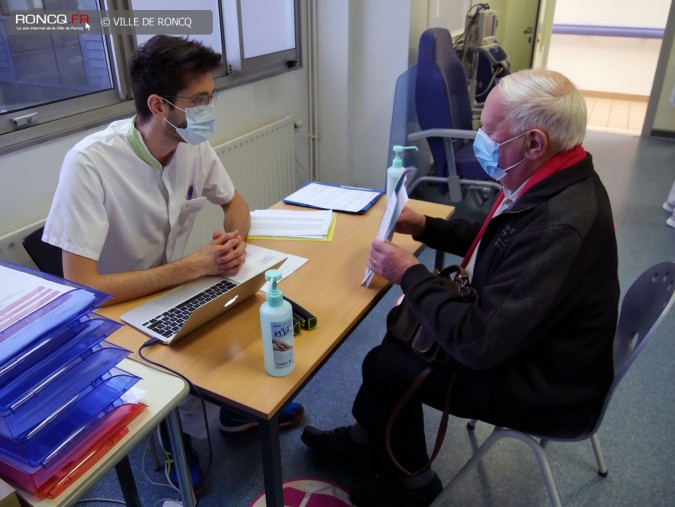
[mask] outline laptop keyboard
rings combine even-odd
[[[237,284],[226,280],[222,280],[187,300],[142,324],[146,327],[163,336],[168,338],[176,334],[191,314],[199,307],[225,293],[237,286]]]

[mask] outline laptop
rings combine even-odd
[[[260,290],[265,283],[265,271],[279,267],[287,257],[283,253],[248,244],[247,249],[247,258],[242,268],[236,276],[225,278],[221,276],[206,276],[184,284],[160,296],[140,305],[121,316],[121,320],[166,345],[172,344],[204,324],[234,307]]]

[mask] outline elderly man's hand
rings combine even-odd
[[[374,240],[371,246],[370,255],[368,265],[373,272],[393,283],[400,284],[402,276],[409,267],[419,263],[418,259],[413,255],[407,251],[389,242]]]
[[[397,221],[395,228],[395,232],[416,236],[420,235],[424,230],[426,223],[426,217],[423,215],[412,210],[408,207],[404,207]]]

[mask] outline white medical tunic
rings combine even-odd
[[[43,240],[66,251],[98,261],[98,271],[103,274],[147,269],[182,258],[198,210],[186,208],[186,201],[204,198],[217,205],[226,204],[234,197],[235,187],[212,147],[206,142],[197,145],[179,144],[170,163],[164,167],[149,153],[132,119],[112,122],[105,130],[92,134],[74,146],[65,157],[51,209],[46,223]]]

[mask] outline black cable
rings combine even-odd
[[[463,46],[461,50],[458,48],[460,42],[463,44],[466,35],[470,29],[476,22],[480,11],[490,9],[489,4],[485,3],[480,3],[472,6],[467,10],[466,17],[471,16],[471,20],[465,27],[464,32],[454,41],[453,47],[458,53],[461,51],[463,52]],[[471,15],[471,11],[476,8],[476,12],[472,15]]]
[[[212,444],[205,402],[205,400],[202,394],[199,390],[187,377],[167,366],[149,359],[143,355],[143,349],[161,342],[157,339],[153,338],[148,340],[139,347],[138,354],[143,360],[153,365],[170,372],[184,380],[190,387],[190,391],[199,397],[201,402],[205,426],[207,435],[208,449],[208,460],[203,477],[203,484],[206,484],[212,463],[213,452],[212,451]],[[197,507],[199,503],[199,499],[196,499],[195,507]]]
[[[490,80],[482,92],[476,94],[476,98],[481,98],[488,95],[491,90],[491,88],[495,82],[497,78],[501,76],[504,71],[506,70],[502,64],[496,64],[491,71],[492,75]]]

